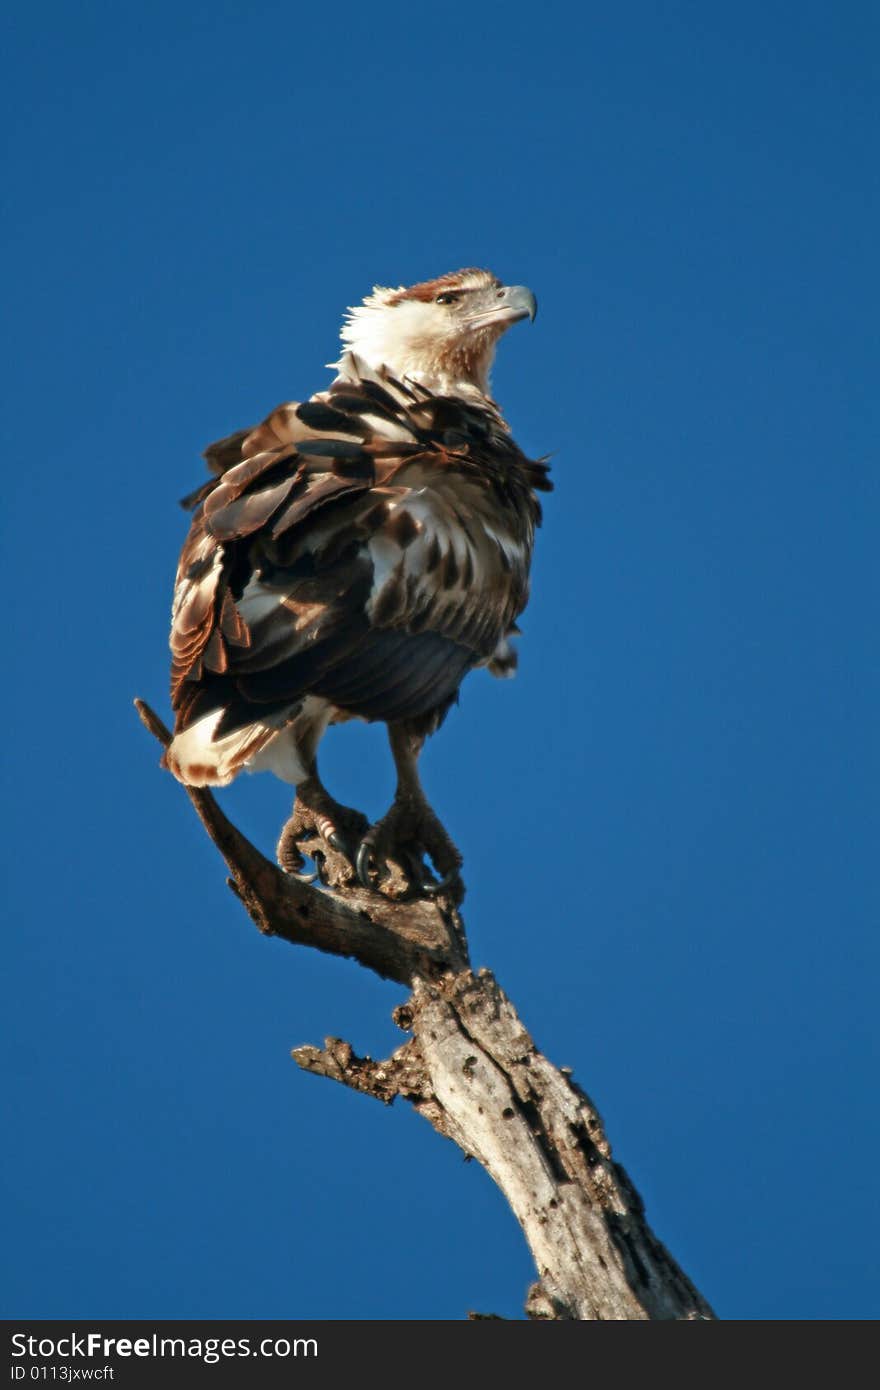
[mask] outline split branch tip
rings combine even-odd
[[[133,702],[141,721],[147,729],[166,749],[171,741],[172,735],[161,719],[144,700],[136,697]]]

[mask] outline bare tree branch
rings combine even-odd
[[[441,897],[429,902],[419,898],[402,904],[364,889],[350,889],[344,894],[315,888],[283,872],[248,841],[226,817],[210,790],[188,786],[185,790],[207,832],[223,856],[231,874],[230,885],[261,932],[279,937],[293,944],[311,946],[328,953],[353,958],[383,977],[408,985],[418,976],[432,977],[444,971],[466,968],[468,961],[462,925],[453,905]],[[139,715],[148,730],[167,748],[171,735],[163,723],[144,701],[134,701]]]
[[[622,1167],[615,1162],[597,1110],[566,1069],[557,1069],[540,1052],[490,971],[471,972],[462,921],[453,903],[443,898],[401,900],[354,888],[338,892],[315,888],[284,873],[268,860],[229,822],[209,790],[186,788],[195,809],[230,870],[230,884],[262,933],[355,959],[378,974],[412,987],[411,998],[395,1010],[395,1022],[412,1036],[384,1062],[358,1056],[348,1042],[328,1037],[323,1048],[298,1046],[292,1054],[299,1067],[390,1104],[400,1095],[440,1133],[484,1166],[505,1195],[528,1240],[540,1278],[527,1295],[526,1314],[533,1319],[711,1319],[713,1311],[647,1225],[642,1200]],[[165,747],[169,731],[143,701],[135,701],[142,721]]]

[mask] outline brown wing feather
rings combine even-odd
[[[427,389],[398,381],[349,357],[332,387],[307,402],[281,405],[258,427],[229,436],[205,450],[209,466],[218,474],[194,494],[196,509],[178,569],[172,620],[172,695],[180,729],[206,710],[225,705],[224,726],[232,727],[310,691],[324,694],[342,707],[370,718],[397,718],[449,702],[467,668],[490,660],[527,602],[531,548],[540,513],[534,490],[549,488],[546,464],[529,460],[519,451],[495,408],[432,395]]]

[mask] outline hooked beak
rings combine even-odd
[[[523,286],[507,286],[491,290],[482,302],[483,307],[468,316],[468,322],[479,328],[495,325],[505,328],[527,317],[533,322],[537,313],[537,301],[531,290]]]

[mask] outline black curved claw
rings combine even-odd
[[[360,844],[357,853],[355,866],[358,879],[365,888],[372,889],[373,885],[370,875],[370,860],[372,853],[372,846],[364,839]]]
[[[425,895],[433,896],[445,891],[453,886],[456,882],[460,882],[460,869],[456,866],[451,869],[438,882],[424,880],[420,885],[421,890]]]
[[[333,850],[341,854],[351,863],[352,861],[352,856],[350,848],[346,840],[335,828],[327,837],[327,842]]]
[[[313,883],[318,876],[317,872],[307,873],[303,873],[292,871],[287,871],[292,877],[305,885],[309,885]]]
[[[330,886],[326,868],[326,858],[324,854],[321,850],[315,849],[312,854],[313,861],[316,867],[317,876],[321,883],[326,887]]]

